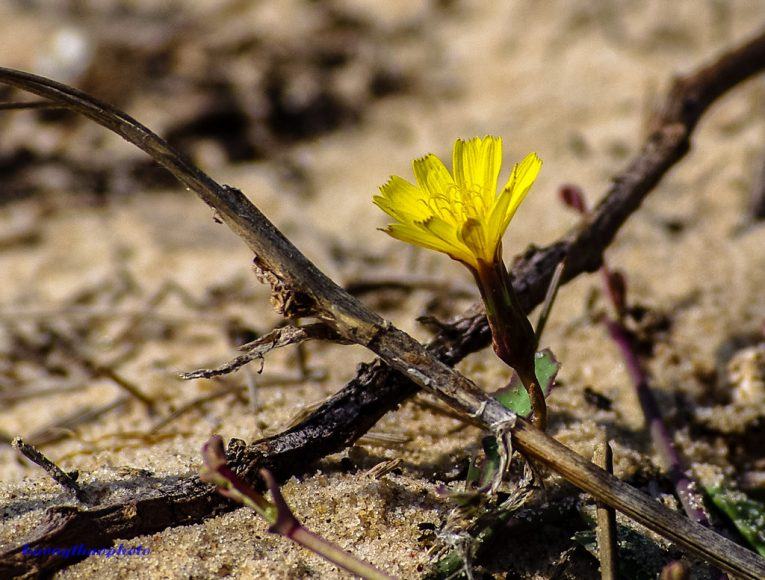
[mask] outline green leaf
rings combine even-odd
[[[531,414],[531,405],[529,397],[517,374],[513,373],[510,381],[507,386],[495,392],[493,395],[503,406],[521,416],[526,417]]]
[[[545,349],[535,354],[535,374],[546,398],[552,389],[557,375],[561,366],[560,362],[556,358],[550,349]]]
[[[531,404],[527,393],[516,373],[514,373],[508,385],[494,393],[494,397],[504,406],[522,417],[528,417],[531,413]],[[546,398],[549,395],[560,367],[560,363],[549,349],[545,349],[535,354],[535,374]]]
[[[494,479],[498,473],[500,464],[499,447],[497,440],[494,436],[487,436],[482,439],[482,444],[485,455],[485,458],[479,484],[481,490],[488,490],[491,486]]]
[[[483,454],[482,458],[477,456],[473,458],[469,465],[466,481],[466,489],[481,493],[489,489],[499,469],[500,460],[498,444],[496,438],[492,436],[487,436],[482,439]]]
[[[726,515],[745,539],[760,555],[765,556],[765,504],[750,498],[741,491],[730,489],[723,486],[705,487],[705,491],[716,507]]]
[[[471,459],[468,468],[466,479],[466,489],[470,490],[478,487],[481,476],[481,470],[482,459],[476,454]]]

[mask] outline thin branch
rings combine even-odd
[[[597,524],[597,542],[600,559],[601,573],[602,580],[615,580],[617,576],[617,553],[618,549],[616,519],[616,514],[613,509],[605,505],[598,503],[596,510]],[[596,448],[593,461],[609,473],[613,473],[613,453],[608,441],[602,441]]]
[[[81,487],[76,483],[76,476],[64,471],[41,452],[33,446],[27,443],[17,436],[12,442],[12,446],[28,459],[42,468],[54,480],[67,490],[73,493],[80,502],[87,503],[88,499],[87,495]]]
[[[345,339],[324,324],[312,324],[301,327],[291,326],[280,327],[257,339],[239,347],[239,350],[245,350],[245,354],[241,355],[218,367],[207,369],[201,369],[180,374],[180,378],[187,380],[201,378],[209,378],[233,372],[256,359],[263,359],[264,355],[275,349],[294,344],[299,344],[309,340],[319,339],[332,341],[343,344],[350,344],[349,340]]]
[[[535,350],[538,349],[545,327],[550,315],[561,284],[562,276],[565,269],[566,262],[564,258],[556,267],[542,305],[535,330],[535,335],[536,341]]]
[[[333,328],[338,334],[377,353],[386,364],[413,383],[436,394],[454,408],[480,421],[485,427],[498,433],[510,427],[514,444],[523,453],[544,463],[598,500],[614,506],[633,519],[705,559],[744,577],[755,578],[765,576],[765,561],[754,554],[671,511],[587,461],[510,412],[459,373],[455,372],[412,338],[372,312],[332,282],[306,258],[237,190],[219,185],[161,139],[128,116],[69,87],[21,72],[0,68],[0,81],[67,105],[125,137],[154,158],[216,210],[216,215],[244,240],[255,254],[255,265],[260,277],[271,285],[276,309],[288,318],[314,315]],[[599,267],[603,252],[627,218],[668,169],[688,152],[690,133],[706,108],[721,94],[765,67],[765,35],[761,35],[690,77],[677,81],[667,106],[659,117],[646,147],[593,213],[593,218],[557,244],[540,251],[529,251],[520,262],[519,273],[535,270],[530,280],[546,279],[541,291],[547,288],[555,266],[567,255],[570,262],[564,280]],[[259,463],[256,446],[241,448],[245,476],[252,477]],[[403,398],[394,396],[380,406],[391,408]],[[17,551],[11,551],[9,565],[15,565]],[[476,311],[478,326],[486,326],[483,317]],[[417,388],[408,384],[409,395]],[[521,296],[529,290],[521,286]],[[486,339],[484,327],[480,337]]]
[[[41,101],[13,102],[0,103],[0,111],[18,110],[51,109],[67,109],[68,107],[45,100],[39,100]]]

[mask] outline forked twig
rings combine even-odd
[[[351,343],[339,335],[330,328],[323,324],[311,324],[304,326],[287,326],[278,328],[257,339],[239,347],[245,354],[239,356],[218,367],[207,369],[201,369],[180,374],[180,377],[185,380],[200,378],[209,378],[233,372],[256,359],[263,359],[264,355],[275,349],[294,344],[300,344],[306,341],[318,339],[328,340],[343,344]]]

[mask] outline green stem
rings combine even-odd
[[[201,479],[216,486],[221,494],[251,508],[270,524],[269,531],[283,536],[289,539],[351,573],[366,580],[392,580],[392,578],[306,528],[296,517],[286,502],[273,475],[267,469],[261,469],[260,473],[271,493],[273,502],[267,500],[264,495],[257,491],[232,471],[227,462],[222,439],[219,435],[214,435],[203,447],[204,466],[200,472]]]
[[[386,575],[370,565],[362,561],[311,531],[301,525],[293,529],[287,537],[296,543],[330,561],[345,570],[361,578],[372,580],[391,580],[391,576]]]
[[[556,266],[541,309],[535,331],[535,350],[538,350],[542,335],[549,317],[562,280],[562,276],[565,268],[566,258],[565,258]]]
[[[481,294],[492,333],[494,350],[497,356],[516,371],[529,395],[533,412],[533,423],[543,431],[546,426],[546,404],[542,390],[539,386],[535,376],[534,358],[536,342],[535,334],[529,321],[520,305],[511,283],[510,277],[501,258],[501,245],[497,250],[497,256],[491,264],[479,260],[477,269],[471,269]]]

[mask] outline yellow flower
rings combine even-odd
[[[430,154],[413,162],[417,186],[398,176],[394,176],[380,188],[381,195],[374,197],[374,203],[398,222],[389,225],[383,230],[393,237],[409,243],[442,252],[474,269],[478,269],[480,261],[490,265],[495,260],[504,231],[538,175],[542,161],[533,153],[528,155],[514,168],[504,188],[497,194],[497,187],[502,158],[502,142],[500,137],[487,136],[466,141],[456,140],[453,152],[453,176],[436,156]]]

